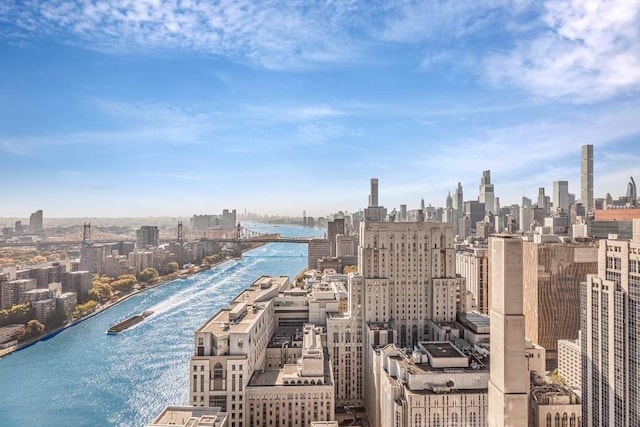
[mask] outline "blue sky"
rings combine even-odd
[[[366,205],[369,177],[380,178],[380,202],[391,209],[404,203],[417,208],[421,197],[434,205],[443,205],[447,193],[461,180],[467,200],[476,198],[482,170],[489,169],[502,204],[519,203],[523,194],[535,199],[540,185],[551,191],[553,180],[570,180],[570,191],[579,195],[580,146],[595,144],[595,197],[624,194],[629,176],[640,173],[640,4],[635,0],[585,1],[581,0],[515,1],[353,1],[48,0],[0,0],[0,169],[3,183],[0,216],[23,216],[42,208],[47,216],[153,216],[219,212],[226,207],[278,214],[300,215],[303,209],[316,216],[339,210],[356,210]]]

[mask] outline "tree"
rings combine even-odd
[[[63,309],[59,305],[55,311],[50,314],[45,320],[45,325],[48,330],[52,329],[59,326],[63,324],[65,320],[67,320],[66,316]]]
[[[121,291],[130,292],[133,288],[133,287],[137,282],[137,278],[133,275],[121,275],[117,280],[113,281],[110,285],[114,291]]]
[[[304,281],[304,277],[305,273],[310,269],[306,268],[298,274],[295,278],[295,283],[300,283]]]
[[[146,282],[151,280],[159,276],[159,274],[157,270],[153,268],[147,268],[138,274],[138,279],[143,282]]]
[[[165,267],[163,270],[163,275],[167,275],[172,274],[178,271],[179,270],[179,266],[177,262],[169,262]]]
[[[37,320],[33,319],[26,323],[26,328],[17,334],[16,337],[19,341],[23,341],[31,339],[36,337],[40,335],[44,332],[45,328],[43,324]]]
[[[343,268],[343,274],[356,273],[358,272],[358,267],[353,265],[348,265]]]
[[[74,311],[74,316],[77,317],[93,312],[97,306],[97,302],[93,300],[91,300],[86,303],[81,305],[78,305]]]
[[[89,291],[89,298],[95,301],[102,302],[108,301],[112,297],[113,289],[111,285],[103,283],[99,281],[94,281],[92,287]]]

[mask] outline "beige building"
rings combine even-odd
[[[330,358],[321,341],[326,338],[321,327],[306,323],[303,330],[301,357],[293,364],[285,364],[279,369],[254,371],[246,390],[246,403],[248,410],[248,426],[279,426],[304,427],[313,421],[330,421],[334,419],[334,386]]]
[[[169,406],[164,408],[158,417],[146,427],[228,427],[228,419],[227,414],[221,411],[220,408],[204,408],[189,406]]]
[[[488,386],[488,427],[517,426],[526,426],[528,422],[529,373],[527,369],[525,353],[525,319],[523,313],[523,271],[522,240],[506,236],[490,238],[489,245],[491,264],[491,272],[492,294],[490,308],[491,323],[490,327],[491,341],[490,378]]]
[[[637,336],[640,329],[640,220],[633,220],[633,237],[632,241],[614,240],[601,240],[598,255],[598,275],[590,275],[581,290],[581,306],[585,308],[581,320],[582,392],[582,397],[584,402],[582,415],[586,426],[640,426],[640,341]]]
[[[541,244],[533,242],[523,242],[524,299],[524,312],[526,323],[525,335],[537,344],[545,348],[547,356],[547,369],[551,370],[555,368],[557,363],[557,342],[561,339],[576,339],[580,328],[580,307],[578,303],[580,296],[580,284],[586,280],[588,274],[597,272],[597,248],[591,243],[582,244],[568,243],[551,243]]]
[[[56,300],[52,298],[36,301],[32,303],[35,313],[35,318],[42,323],[45,323],[47,317],[54,313],[56,309]]]
[[[529,403],[529,427],[582,427],[581,409],[582,407],[580,397],[573,391],[565,387],[554,384],[546,384],[532,387]]]
[[[35,279],[19,279],[15,280],[0,282],[0,309],[7,309],[16,304],[19,304],[21,300],[21,296],[28,291],[36,288],[36,284]]]
[[[581,364],[581,348],[580,337],[575,340],[558,340],[558,373],[566,382],[568,386],[580,389],[582,385]]]
[[[488,249],[485,247],[468,247],[461,250],[456,251],[456,273],[465,279],[467,292],[471,295],[473,305],[467,309],[474,309],[483,314],[488,314],[488,310],[490,297],[489,274],[489,266]]]
[[[378,388],[378,414],[375,425],[385,426],[409,426],[416,427],[441,426],[478,427],[487,425],[487,386],[489,378],[488,366],[478,359],[463,353],[455,346],[448,342],[420,342],[410,355],[391,344],[374,351],[374,371],[373,376]]]

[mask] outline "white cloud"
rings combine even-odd
[[[68,0],[32,1],[10,0],[1,7],[0,20],[34,34],[55,35],[72,44],[103,51],[129,52],[180,49],[255,61],[269,68],[280,69],[355,59],[358,55],[352,43],[345,43],[345,22],[359,15],[352,13],[358,2],[326,2],[309,6],[304,0],[284,3],[273,0],[254,1],[250,0],[224,0],[217,2],[201,0]]]
[[[513,50],[507,53],[494,53],[488,57],[486,65],[489,77],[496,84],[510,84],[522,87],[540,97],[566,100],[579,103],[586,103],[603,100],[618,95],[631,94],[640,90],[640,2],[633,0],[590,1],[578,0],[550,0],[545,3],[546,12],[542,17],[547,29],[530,40],[520,42]]]

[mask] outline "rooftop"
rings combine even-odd
[[[209,408],[186,406],[168,406],[162,412],[148,427],[180,426],[185,427],[220,427],[224,425],[227,414],[223,412],[217,407]]]
[[[432,357],[437,358],[452,358],[465,357],[461,352],[450,343],[446,342],[424,342],[420,343],[428,353],[430,353]]]

